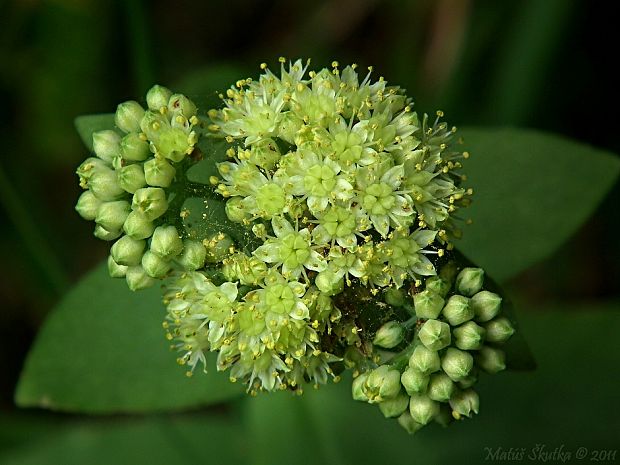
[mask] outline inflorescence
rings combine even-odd
[[[95,236],[114,242],[108,262],[111,276],[125,277],[131,290],[142,289],[165,277],[166,333],[190,374],[201,364],[206,372],[208,352],[217,352],[217,370],[229,370],[231,380],[246,383],[249,393],[286,389],[301,393],[305,383],[323,384],[349,369],[354,373],[353,398],[378,404],[385,417],[398,417],[400,424],[412,433],[430,421],[466,417],[478,411],[478,397],[472,388],[480,370],[494,373],[505,367],[501,346],[514,332],[511,322],[500,314],[501,297],[483,289],[484,273],[480,268],[463,267],[454,259],[452,239],[460,236],[454,213],[469,204],[472,190],[461,187],[464,154],[453,142],[456,129],[441,121],[442,114],[419,117],[401,88],[389,85],[382,77],[371,82],[372,67],[362,80],[355,65],[311,71],[300,60],[288,63],[282,59],[280,76],[271,72],[264,63],[259,80],[243,79],[219,96],[223,106],[200,115],[191,99],[156,85],[147,94],[147,110],[134,101],[119,104],[115,119],[117,128],[94,133],[93,146],[97,158],[88,158],[77,170],[84,189],[76,208],[84,218],[96,221]],[[188,169],[199,162],[215,165],[219,176],[211,176],[210,198],[220,198],[230,227],[245,231],[247,241],[235,241],[225,231],[199,238],[185,230],[178,218],[187,214],[180,203]],[[225,160],[204,158],[197,145],[199,135],[205,143],[225,142]]]

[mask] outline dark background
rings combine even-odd
[[[0,193],[0,291],[2,298],[0,313],[0,410],[7,412],[14,410],[12,394],[25,354],[47,312],[73,281],[107,255],[108,245],[91,236],[92,225],[78,217],[73,208],[80,191],[74,169],[87,154],[72,125],[77,115],[113,111],[117,103],[127,99],[142,100],[145,91],[155,82],[189,92],[205,81],[222,90],[240,77],[257,76],[263,60],[276,69],[278,56],[312,58],[315,67],[327,66],[334,58],[343,64],[373,65],[377,74],[407,89],[419,112],[443,109],[450,124],[530,127],[552,131],[620,154],[617,108],[617,63],[618,29],[613,2],[557,0],[504,1],[482,0],[375,1],[371,0],[245,2],[24,0],[0,2]],[[617,185],[589,222],[558,252],[511,283],[527,300],[540,302],[610,300],[618,297],[620,247],[618,240],[620,191]]]

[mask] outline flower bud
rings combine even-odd
[[[145,270],[141,267],[143,266],[131,266],[127,268],[126,275],[126,279],[129,289],[133,291],[141,290],[150,287],[155,284],[155,280],[146,274]]]
[[[160,111],[161,107],[167,107],[169,101],[172,94],[170,90],[165,87],[159,85],[155,85],[147,92],[146,99],[147,105],[149,109],[156,111]]]
[[[100,206],[95,219],[96,223],[102,226],[109,231],[120,231],[130,211],[130,206],[128,202],[123,200],[118,201],[105,202]]]
[[[170,97],[168,104],[168,110],[174,115],[180,114],[188,119],[196,115],[197,110],[195,105],[190,99],[185,96],[181,94],[175,94]]]
[[[487,346],[483,346],[478,352],[476,356],[476,364],[485,371],[492,374],[503,370],[506,368],[505,361],[505,353],[499,349]]]
[[[436,371],[440,369],[440,359],[439,355],[436,351],[428,349],[423,345],[417,345],[409,360],[409,366],[425,374],[428,374]]]
[[[197,241],[189,240],[183,240],[183,250],[180,256],[176,260],[185,270],[192,271],[200,269],[204,266],[207,252],[203,244]]]
[[[96,155],[103,160],[110,162],[120,153],[120,142],[121,138],[114,130],[105,130],[94,132],[92,136],[93,140],[93,149]]]
[[[444,372],[454,381],[458,381],[466,377],[470,372],[472,370],[474,361],[472,355],[465,351],[453,348],[448,348],[442,359],[441,365]]]
[[[170,263],[157,255],[150,251],[146,251],[142,257],[141,264],[146,274],[153,278],[162,278],[170,271],[171,267]]]
[[[151,241],[150,250],[154,253],[165,259],[172,259],[181,253],[183,249],[183,242],[178,233],[177,229],[173,226],[169,225],[170,226],[160,226],[155,229]]]
[[[444,299],[438,294],[433,291],[427,289],[414,295],[414,304],[416,316],[420,318],[432,319],[436,319],[439,315],[444,305]]]
[[[470,371],[469,375],[462,379],[457,382],[458,386],[462,389],[467,389],[475,385],[478,379],[478,375],[476,367],[475,367]]]
[[[472,321],[469,321],[454,329],[453,332],[456,347],[462,350],[478,350],[482,345],[485,339],[486,330]]]
[[[369,400],[365,393],[363,388],[368,378],[369,374],[366,372],[361,374],[353,380],[352,385],[352,396],[354,400],[366,402]]]
[[[109,170],[110,168],[108,163],[98,158],[89,157],[78,166],[76,173],[80,179],[80,186],[85,189],[89,187],[89,181],[93,176],[97,172]]]
[[[148,142],[142,139],[138,133],[133,132],[128,134],[123,137],[120,143],[120,151],[122,158],[128,161],[143,161],[147,159],[151,153],[150,151]]]
[[[485,324],[486,334],[486,341],[494,343],[504,343],[513,335],[515,331],[513,326],[508,319],[504,317],[500,317],[492,320]]]
[[[319,272],[315,279],[315,284],[320,291],[329,296],[335,295],[341,292],[344,288],[344,281],[342,277],[337,275],[334,271],[329,269]]]
[[[469,298],[459,295],[453,295],[448,300],[443,310],[443,314],[444,316],[452,326],[457,326],[471,319],[474,315],[474,310],[470,305]]]
[[[121,235],[121,230],[114,230],[110,231],[98,224],[95,227],[94,234],[96,238],[106,241],[111,241],[117,238]]]
[[[121,168],[117,171],[119,183],[122,189],[129,193],[133,194],[137,190],[145,186],[146,184],[144,170],[141,164],[132,164]]]
[[[403,326],[398,321],[391,321],[386,323],[377,331],[373,340],[373,344],[383,348],[390,349],[401,343],[403,339],[405,330]]]
[[[146,182],[151,186],[162,187],[169,187],[175,177],[176,171],[174,167],[164,159],[155,157],[144,163],[144,170]]]
[[[423,392],[426,390],[429,380],[429,375],[423,373],[415,369],[410,367],[405,370],[401,375],[401,383],[404,387],[408,395],[412,395]]]
[[[440,402],[446,402],[450,399],[455,389],[454,381],[446,374],[441,372],[436,374],[431,375],[428,387],[427,395],[428,395],[430,399]]]
[[[222,233],[218,233],[205,240],[201,243],[206,250],[206,261],[210,263],[218,263],[231,253],[231,249],[234,245],[233,240],[226,234]]]
[[[149,187],[139,189],[134,193],[132,203],[132,210],[142,213],[147,220],[152,221],[164,214],[167,210],[168,204],[165,191],[160,188]]]
[[[398,370],[391,368],[387,365],[382,365],[371,371],[363,387],[364,393],[368,398],[368,403],[378,403],[390,398],[394,397],[400,392],[400,373]]]
[[[244,207],[243,203],[243,199],[239,197],[235,197],[230,199],[226,202],[225,209],[226,214],[229,220],[235,222],[239,223],[250,218],[250,214],[248,212]]]
[[[118,128],[127,133],[140,131],[140,123],[145,113],[140,104],[134,101],[128,101],[118,105],[115,115],[115,123]]]
[[[144,240],[136,240],[128,236],[123,236],[111,246],[111,255],[116,263],[121,265],[132,266],[138,265],[140,263],[144,249],[146,244]]]
[[[484,290],[482,290],[473,296],[470,303],[474,310],[476,321],[483,322],[489,321],[497,315],[500,309],[502,298],[497,294]]]
[[[407,410],[409,401],[409,397],[403,393],[399,393],[396,397],[389,399],[385,400],[379,404],[379,408],[383,414],[387,418],[392,418],[397,417]]]
[[[484,271],[480,268],[472,268],[468,267],[463,269],[457,276],[456,281],[456,288],[458,292],[468,297],[471,297],[482,289],[484,278]]]
[[[467,390],[456,392],[450,400],[450,405],[453,410],[453,415],[456,419],[460,419],[462,416],[469,417],[472,413],[477,414],[479,409],[479,396],[473,389],[467,389]]]
[[[120,265],[114,261],[113,257],[109,254],[107,261],[108,271],[110,276],[114,278],[120,278],[125,277],[128,266]]]
[[[424,425],[428,424],[433,418],[433,417],[439,413],[439,403],[430,399],[427,395],[421,394],[416,394],[410,397],[409,408],[411,416],[415,421]]]
[[[422,326],[418,334],[420,340],[426,348],[436,351],[440,350],[449,345],[451,341],[450,326],[446,323],[435,320],[427,320]]]
[[[81,217],[87,220],[93,220],[96,218],[98,210],[102,203],[89,189],[81,194],[75,207],[76,211],[78,212]]]
[[[153,233],[155,226],[152,221],[150,221],[141,213],[137,211],[131,211],[129,214],[123,225],[123,229],[126,234],[136,240],[145,239],[149,238]]]
[[[391,287],[385,291],[384,298],[385,303],[392,306],[399,307],[403,306],[406,302],[405,297],[406,299],[405,293],[400,289],[398,289]]]
[[[125,192],[120,185],[118,181],[116,172],[109,168],[97,170],[88,181],[88,186],[95,196],[101,200],[106,201],[115,200],[124,194]]]
[[[410,413],[406,411],[398,418],[398,422],[409,434],[413,434],[423,427],[424,425],[415,421],[412,417]]]
[[[434,292],[443,298],[446,296],[450,289],[450,283],[439,276],[432,276],[426,280],[425,286],[426,290]]]

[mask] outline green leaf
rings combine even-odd
[[[565,305],[522,315],[522,325],[531,337],[531,343],[539,364],[539,370],[532,372],[506,372],[481,378],[477,386],[480,397],[480,414],[470,420],[455,422],[446,429],[434,424],[410,436],[393,421],[384,419],[377,406],[352,401],[350,379],[346,378],[339,384],[322,387],[318,390],[307,389],[301,398],[285,393],[268,394],[245,400],[246,423],[250,433],[253,464],[344,464],[423,463],[484,463],[489,449],[524,447],[528,455],[539,444],[544,444],[548,453],[561,446],[573,453],[581,446],[591,449],[617,448],[617,432],[620,428],[620,419],[612,407],[617,401],[617,380],[613,375],[617,370],[617,354],[620,349],[620,342],[616,335],[620,329],[617,302],[592,308],[576,308]]]
[[[9,439],[16,439],[19,433],[23,438],[18,442],[9,443],[6,448],[0,449],[0,462],[9,465],[74,465],[131,464],[194,465],[200,463],[223,463],[217,458],[225,457],[225,464],[240,464],[245,462],[244,436],[239,434],[240,424],[237,418],[201,414],[191,415],[160,416],[141,418],[85,419],[49,418],[22,418],[15,415],[8,418],[0,418],[0,443],[7,434]],[[12,431],[17,424],[18,434]]]
[[[456,246],[472,260],[501,282],[505,281],[554,252],[584,223],[616,181],[620,168],[620,160],[613,154],[570,140],[532,130],[514,129],[478,129],[472,128],[459,131],[471,156],[463,165],[468,178],[466,185],[474,188],[473,204],[462,212],[473,220],[473,224],[465,228],[463,239]]]
[[[212,366],[207,376],[198,370],[192,378],[185,377],[184,370],[175,363],[176,353],[170,349],[161,326],[164,314],[160,290],[156,288],[134,293],[128,290],[124,281],[110,278],[103,263],[82,280],[59,304],[51,313],[40,332],[27,358],[16,392],[16,404],[25,407],[42,407],[55,410],[98,413],[159,411],[211,404],[235,397],[242,392],[242,386],[229,382],[227,375],[219,373]]]
[[[80,116],[76,118],[74,123],[78,133],[82,141],[91,152],[93,151],[92,134],[95,132],[108,129],[115,129],[114,114],[110,113],[111,114],[97,114]]]

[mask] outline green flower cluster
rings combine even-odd
[[[96,221],[94,236],[107,241],[114,241],[108,261],[109,271],[112,277],[124,277],[132,291],[152,286],[156,279],[166,276],[173,269],[195,270],[203,267],[207,251],[200,242],[182,239],[180,233],[167,216],[170,194],[167,190],[173,185],[178,171],[183,171],[186,157],[193,152],[197,137],[194,127],[199,123],[196,113],[196,106],[185,96],[173,93],[165,87],[155,85],[147,94],[147,110],[133,100],[118,105],[115,117],[116,128],[95,132],[93,136],[93,149],[96,156],[86,159],[77,170],[81,187],[85,189],[77,202],[76,209],[83,218]]]
[[[408,432],[414,433],[432,420],[445,424],[453,418],[457,420],[478,413],[479,397],[472,387],[476,382],[480,372],[495,373],[505,369],[505,355],[500,347],[513,335],[515,329],[509,319],[501,314],[501,296],[483,289],[484,271],[478,268],[463,268],[453,281],[453,264],[447,264],[438,276],[427,278],[424,290],[413,292],[412,318],[403,323],[391,320],[378,330],[373,342],[377,347],[391,348],[401,344],[407,334],[409,343],[400,353],[382,363],[378,359],[374,367],[369,366],[353,380],[353,399],[378,404],[385,417],[395,417]]]
[[[228,371],[231,380],[246,384],[249,393],[287,389],[300,394],[308,381],[316,386],[337,379],[346,368],[354,372],[353,398],[377,404],[386,417],[395,417],[411,433],[429,422],[470,416],[478,411],[478,397],[472,389],[479,371],[495,372],[505,368],[501,346],[514,332],[511,322],[500,314],[501,297],[483,289],[483,270],[465,267],[458,274],[451,240],[460,235],[453,213],[470,203],[471,190],[462,188],[461,160],[469,157],[453,145],[455,129],[437,118],[419,117],[403,90],[380,79],[371,82],[372,67],[362,79],[354,65],[309,72],[309,63],[281,61],[279,76],[265,66],[258,80],[242,79],[221,95],[222,107],[208,111],[205,125],[198,119],[196,106],[187,98],[156,85],[147,94],[147,109],[132,101],[119,105],[115,116],[116,128],[93,134],[94,157],[88,159],[76,170],[84,190],[75,209],[85,218],[96,222],[95,236],[114,242],[108,262],[111,276],[125,277],[131,290],[143,289],[166,276],[164,300],[167,311],[163,327],[189,376],[201,365],[206,372],[208,353],[215,352],[217,370]],[[196,145],[200,133],[210,156],[202,161],[211,185],[190,182],[185,174],[203,158]],[[183,202],[193,196],[211,209],[190,212]],[[186,221],[195,212],[203,216]]]

